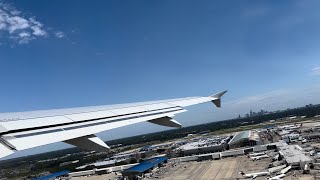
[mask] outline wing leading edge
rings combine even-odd
[[[26,112],[18,113],[4,113],[0,114],[0,158],[7,156],[17,151],[23,150],[48,144],[58,142],[63,142],[87,149],[99,151],[107,151],[111,148],[100,139],[93,134],[116,128],[146,121],[163,126],[174,127],[181,127],[181,124],[173,119],[174,115],[187,111],[182,107],[208,102],[213,102],[217,107],[221,107],[221,97],[228,91],[224,91],[208,97],[194,97],[137,103],[125,104],[109,106],[99,106],[78,108],[54,110]]]

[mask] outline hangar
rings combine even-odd
[[[229,147],[230,149],[233,148],[249,146],[261,145],[261,142],[258,133],[256,131],[248,130],[249,131],[244,131],[236,133],[233,137],[229,142]]]

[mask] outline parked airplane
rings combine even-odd
[[[265,159],[263,158],[268,158],[269,156],[265,154],[265,155],[258,156],[252,157],[251,158],[250,156],[251,160],[255,161],[256,160]]]
[[[282,178],[286,176],[285,174],[282,174],[275,176],[268,179],[269,180],[282,180]]]
[[[242,171],[239,172],[243,177],[255,179],[257,177],[262,176],[266,176],[271,174],[268,172],[262,172],[252,173],[246,174]]]
[[[221,107],[221,96],[228,91],[224,91],[208,97],[193,97],[136,103],[112,105],[63,109],[46,110],[26,112],[6,113],[0,113],[0,158],[7,156],[17,151],[23,150],[48,144],[58,142],[63,142],[90,150],[99,151],[107,151],[111,148],[107,145],[101,139],[95,136],[94,134],[104,131],[141,122],[147,121],[156,124],[171,127],[181,127],[181,124],[173,119],[173,115],[187,111],[182,107],[208,102],[213,102],[217,107]]]
[[[284,174],[288,172],[292,167],[293,166],[289,166],[280,171],[283,175]]]
[[[277,161],[279,159],[280,155],[278,154],[274,156],[273,159],[275,161]]]
[[[261,152],[259,153],[255,153],[249,154],[249,157],[254,157],[258,156],[265,155],[265,152]]]
[[[270,178],[267,180],[282,180],[282,178],[286,176],[285,173],[287,173],[292,167],[293,166],[289,166],[284,168],[279,172],[282,173],[278,175]]]
[[[286,169],[286,165],[284,164],[285,165],[281,165],[270,168],[267,170],[271,173],[275,173],[280,171],[284,169],[285,167]]]

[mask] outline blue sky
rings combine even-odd
[[[307,103],[320,103],[319,87],[320,71],[319,51],[320,43],[319,1],[162,1],[46,1],[12,1],[0,0],[0,83],[0,111],[4,112],[73,107],[131,102],[203,95],[208,95],[226,89],[230,90],[224,97],[224,109],[213,109],[210,103],[191,108],[189,112],[176,116],[185,126],[231,118],[246,113],[251,109],[256,110],[263,108],[269,110],[303,105]],[[136,125],[135,130],[124,128],[100,135],[105,139],[110,139],[166,129],[158,126],[143,123]],[[22,155],[38,151],[33,150],[21,153]],[[51,148],[43,147],[39,152]]]

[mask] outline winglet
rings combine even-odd
[[[218,107],[221,107],[221,97],[228,91],[227,90],[223,91],[222,92],[209,96],[213,98],[212,102]]]
[[[220,99],[227,91],[226,89],[225,91],[223,91],[219,93],[212,95],[211,96],[211,97]]]

